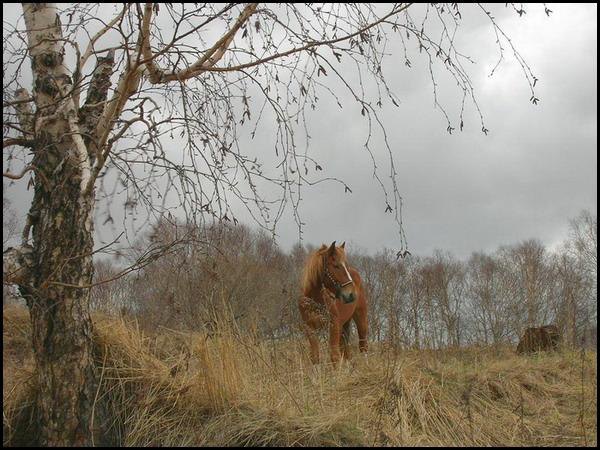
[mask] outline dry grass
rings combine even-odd
[[[496,350],[475,348],[456,351],[398,351],[375,345],[367,360],[359,355],[336,370],[325,364],[314,367],[309,363],[304,341],[269,342],[238,333],[234,327],[222,324],[213,336],[162,330],[151,336],[143,335],[135,325],[115,318],[95,316],[98,368],[102,378],[97,404],[109,409],[107,443],[129,446],[184,445],[323,446],[420,445],[451,446],[596,445],[596,353],[564,352],[521,357],[509,349]],[[4,445],[26,443],[35,395],[33,368],[28,343],[28,320],[26,311],[15,307],[4,309],[3,359],[4,363]]]

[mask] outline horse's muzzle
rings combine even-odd
[[[356,296],[353,292],[351,292],[347,294],[342,293],[341,296],[342,301],[347,304],[355,302]]]

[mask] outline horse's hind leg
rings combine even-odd
[[[342,349],[342,358],[347,360],[351,359],[350,345],[350,341],[351,327],[350,329],[351,322],[349,321],[344,324],[342,331],[341,345]]]
[[[367,316],[366,309],[357,310],[357,309],[353,315],[353,319],[356,324],[359,340],[359,348],[360,352],[364,353],[368,351],[368,344],[367,340],[368,328],[368,321]]]

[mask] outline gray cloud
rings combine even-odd
[[[469,68],[489,134],[483,135],[477,114],[469,107],[464,131],[448,135],[443,115],[433,107],[432,89],[424,58],[411,51],[412,69],[405,68],[399,42],[392,42],[384,70],[392,89],[401,99],[400,108],[385,102],[382,115],[398,173],[399,189],[404,201],[403,220],[410,250],[415,254],[428,254],[437,248],[446,249],[462,257],[478,250],[493,250],[500,246],[536,236],[550,246],[565,237],[569,220],[585,207],[596,212],[597,192],[597,34],[596,5],[551,6],[554,12],[548,19],[540,6],[521,19],[503,8],[498,9],[498,19],[539,79],[540,105],[534,106],[529,101],[529,91],[519,67],[508,54],[503,65],[492,78],[487,76],[498,58],[491,29],[480,16],[465,17],[460,43],[465,53],[473,56],[477,63]],[[397,248],[399,242],[397,228],[390,214],[384,213],[385,203],[382,193],[372,175],[372,163],[363,146],[367,135],[366,120],[347,92],[339,91],[344,110],[325,98],[308,119],[312,154],[324,168],[325,175],[343,178],[353,190],[347,195],[342,186],[330,182],[303,188],[300,210],[304,223],[304,242],[315,244],[342,239],[372,253],[385,247]],[[255,140],[242,141],[245,152],[254,153],[269,165],[273,165],[272,129],[264,122]],[[458,128],[455,118],[460,107],[460,98],[453,81],[438,69],[440,97]],[[287,250],[298,240],[298,229],[288,209],[277,229],[279,243]],[[372,147],[377,155],[380,174],[389,187],[389,165],[381,134],[374,133]],[[9,189],[8,194],[21,215],[25,214],[30,196],[20,184]],[[98,224],[104,240],[110,240],[111,230]],[[249,215],[239,208],[239,218],[249,220]],[[13,11],[10,5],[3,5],[4,14]]]

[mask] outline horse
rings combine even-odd
[[[336,248],[335,241],[328,247],[324,244],[309,256],[305,264],[302,282],[302,295],[297,302],[303,323],[302,327],[310,346],[310,357],[313,364],[317,364],[319,360],[319,346],[316,332],[325,326],[329,325],[329,342],[331,360],[335,368],[341,358],[350,359],[349,343],[351,319],[356,323],[359,339],[359,349],[361,353],[367,352],[368,348],[367,336],[368,332],[367,299],[358,271],[346,264],[345,243]]]

